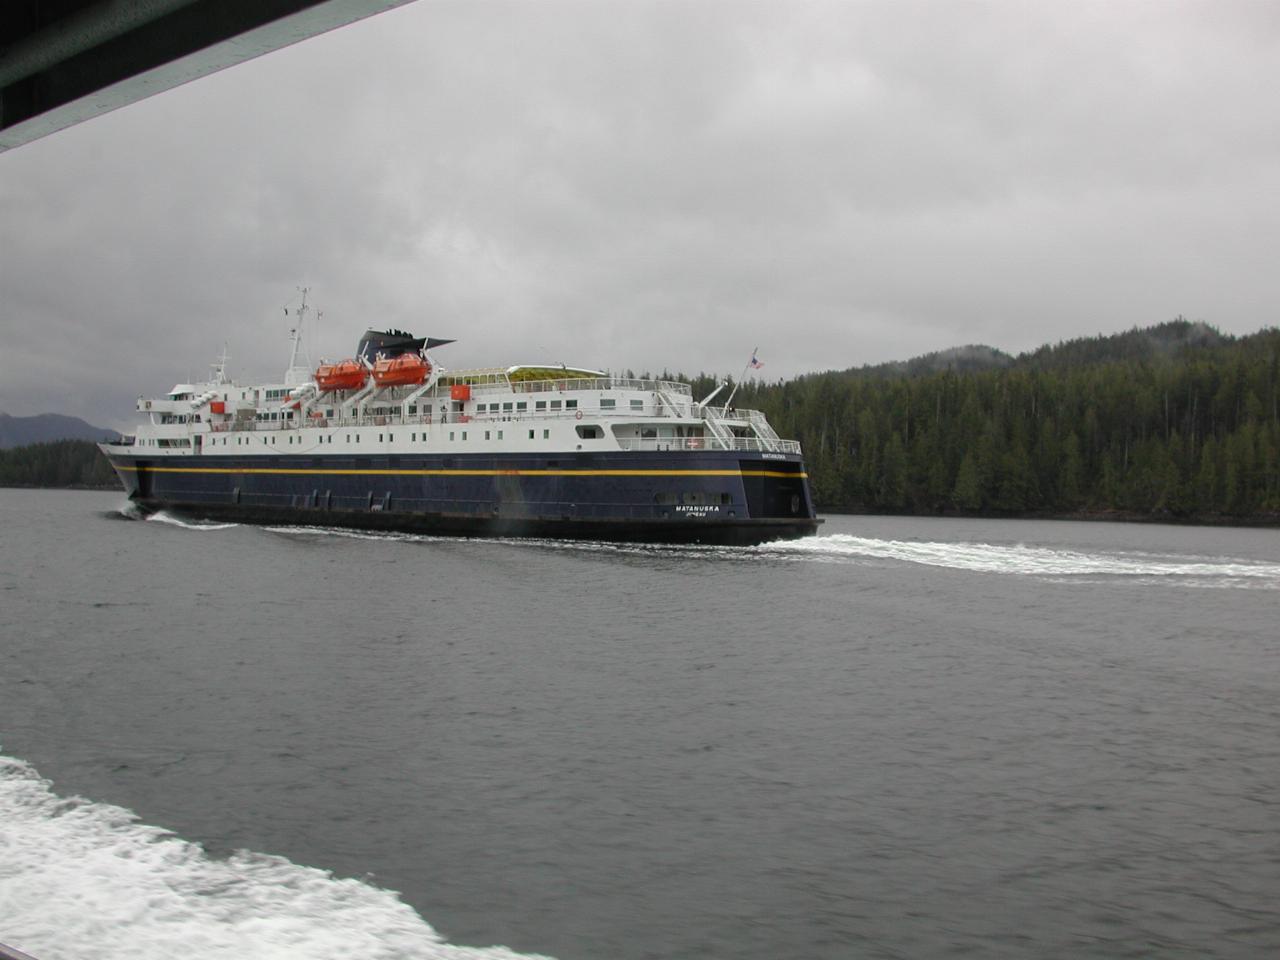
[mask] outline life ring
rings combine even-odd
[[[579,411],[576,411],[575,418],[579,420],[583,419],[583,414],[581,410],[577,410]]]

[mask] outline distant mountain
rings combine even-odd
[[[1098,363],[1146,361],[1177,356],[1188,350],[1217,347],[1235,342],[1237,338],[1221,333],[1202,321],[1191,322],[1180,316],[1174,320],[1146,328],[1135,328],[1119,334],[1076,339],[1042,347],[1018,356],[1015,361],[1017,366],[1044,370],[1068,367],[1080,367]]]
[[[14,417],[0,412],[0,449],[8,449],[38,443],[73,439],[98,441],[119,436],[117,431],[92,425],[78,418],[56,414],[44,414],[28,417]]]
[[[968,345],[925,354],[903,361],[894,361],[830,372],[804,375],[808,377],[823,377],[834,374],[844,377],[895,379],[922,377],[945,371],[963,374],[1008,368],[1045,370],[1077,367],[1116,362],[1139,362],[1178,356],[1189,350],[1217,347],[1237,342],[1237,338],[1221,333],[1207,323],[1179,318],[1147,328],[1137,328],[1115,335],[1080,338],[1045,346],[1014,356],[987,345]]]
[[[988,345],[972,344],[921,355],[906,361],[890,362],[871,367],[863,367],[861,372],[874,375],[915,377],[949,370],[958,373],[971,373],[1007,367],[1014,363],[1014,357]]]

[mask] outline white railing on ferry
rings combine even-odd
[[[648,392],[663,390],[677,395],[692,396],[692,386],[681,382],[612,377],[556,380],[513,381],[510,385],[511,392],[524,393],[563,392],[589,390],[636,390]],[[485,385],[473,388],[473,393],[506,392],[506,385]]]
[[[743,420],[755,424],[768,422],[764,414],[760,410],[730,408],[729,413],[723,418],[730,420]]]
[[[619,447],[624,450],[643,450],[670,451],[691,450],[721,450],[775,452],[799,455],[801,451],[800,442],[791,440],[783,440],[764,442],[756,438],[744,438],[736,437],[730,440],[724,440],[711,436],[706,437],[618,438]]]

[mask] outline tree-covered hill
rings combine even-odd
[[[926,354],[906,361],[895,361],[848,370],[846,374],[853,377],[886,379],[905,376],[920,376],[947,370],[959,373],[973,373],[1008,367],[1015,362],[1013,357],[995,348],[974,344]]]
[[[1180,319],[1154,328],[1062,343],[1019,356],[1006,366],[970,372],[947,368],[888,376],[880,367],[815,374],[781,384],[744,383],[734,403],[764,410],[780,434],[802,441],[818,505],[823,510],[1024,515],[1117,514],[1158,518],[1255,522],[1280,520],[1280,330],[1270,329],[1238,339]]]
[[[1149,328],[1136,328],[1119,334],[1077,339],[1043,347],[1020,356],[1013,362],[1018,367],[1036,369],[1085,366],[1092,364],[1122,361],[1152,361],[1182,355],[1205,348],[1216,347],[1235,342],[1235,338],[1223,335],[1204,322],[1193,322],[1180,318]]]
[[[47,487],[100,486],[111,487],[119,485],[114,472],[94,443],[82,440],[65,440],[28,445],[0,451],[0,486],[38,486]]]

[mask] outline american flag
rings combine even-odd
[[[760,369],[764,366],[763,362],[758,360],[757,355],[758,347],[753,353],[749,365],[753,369]]]

